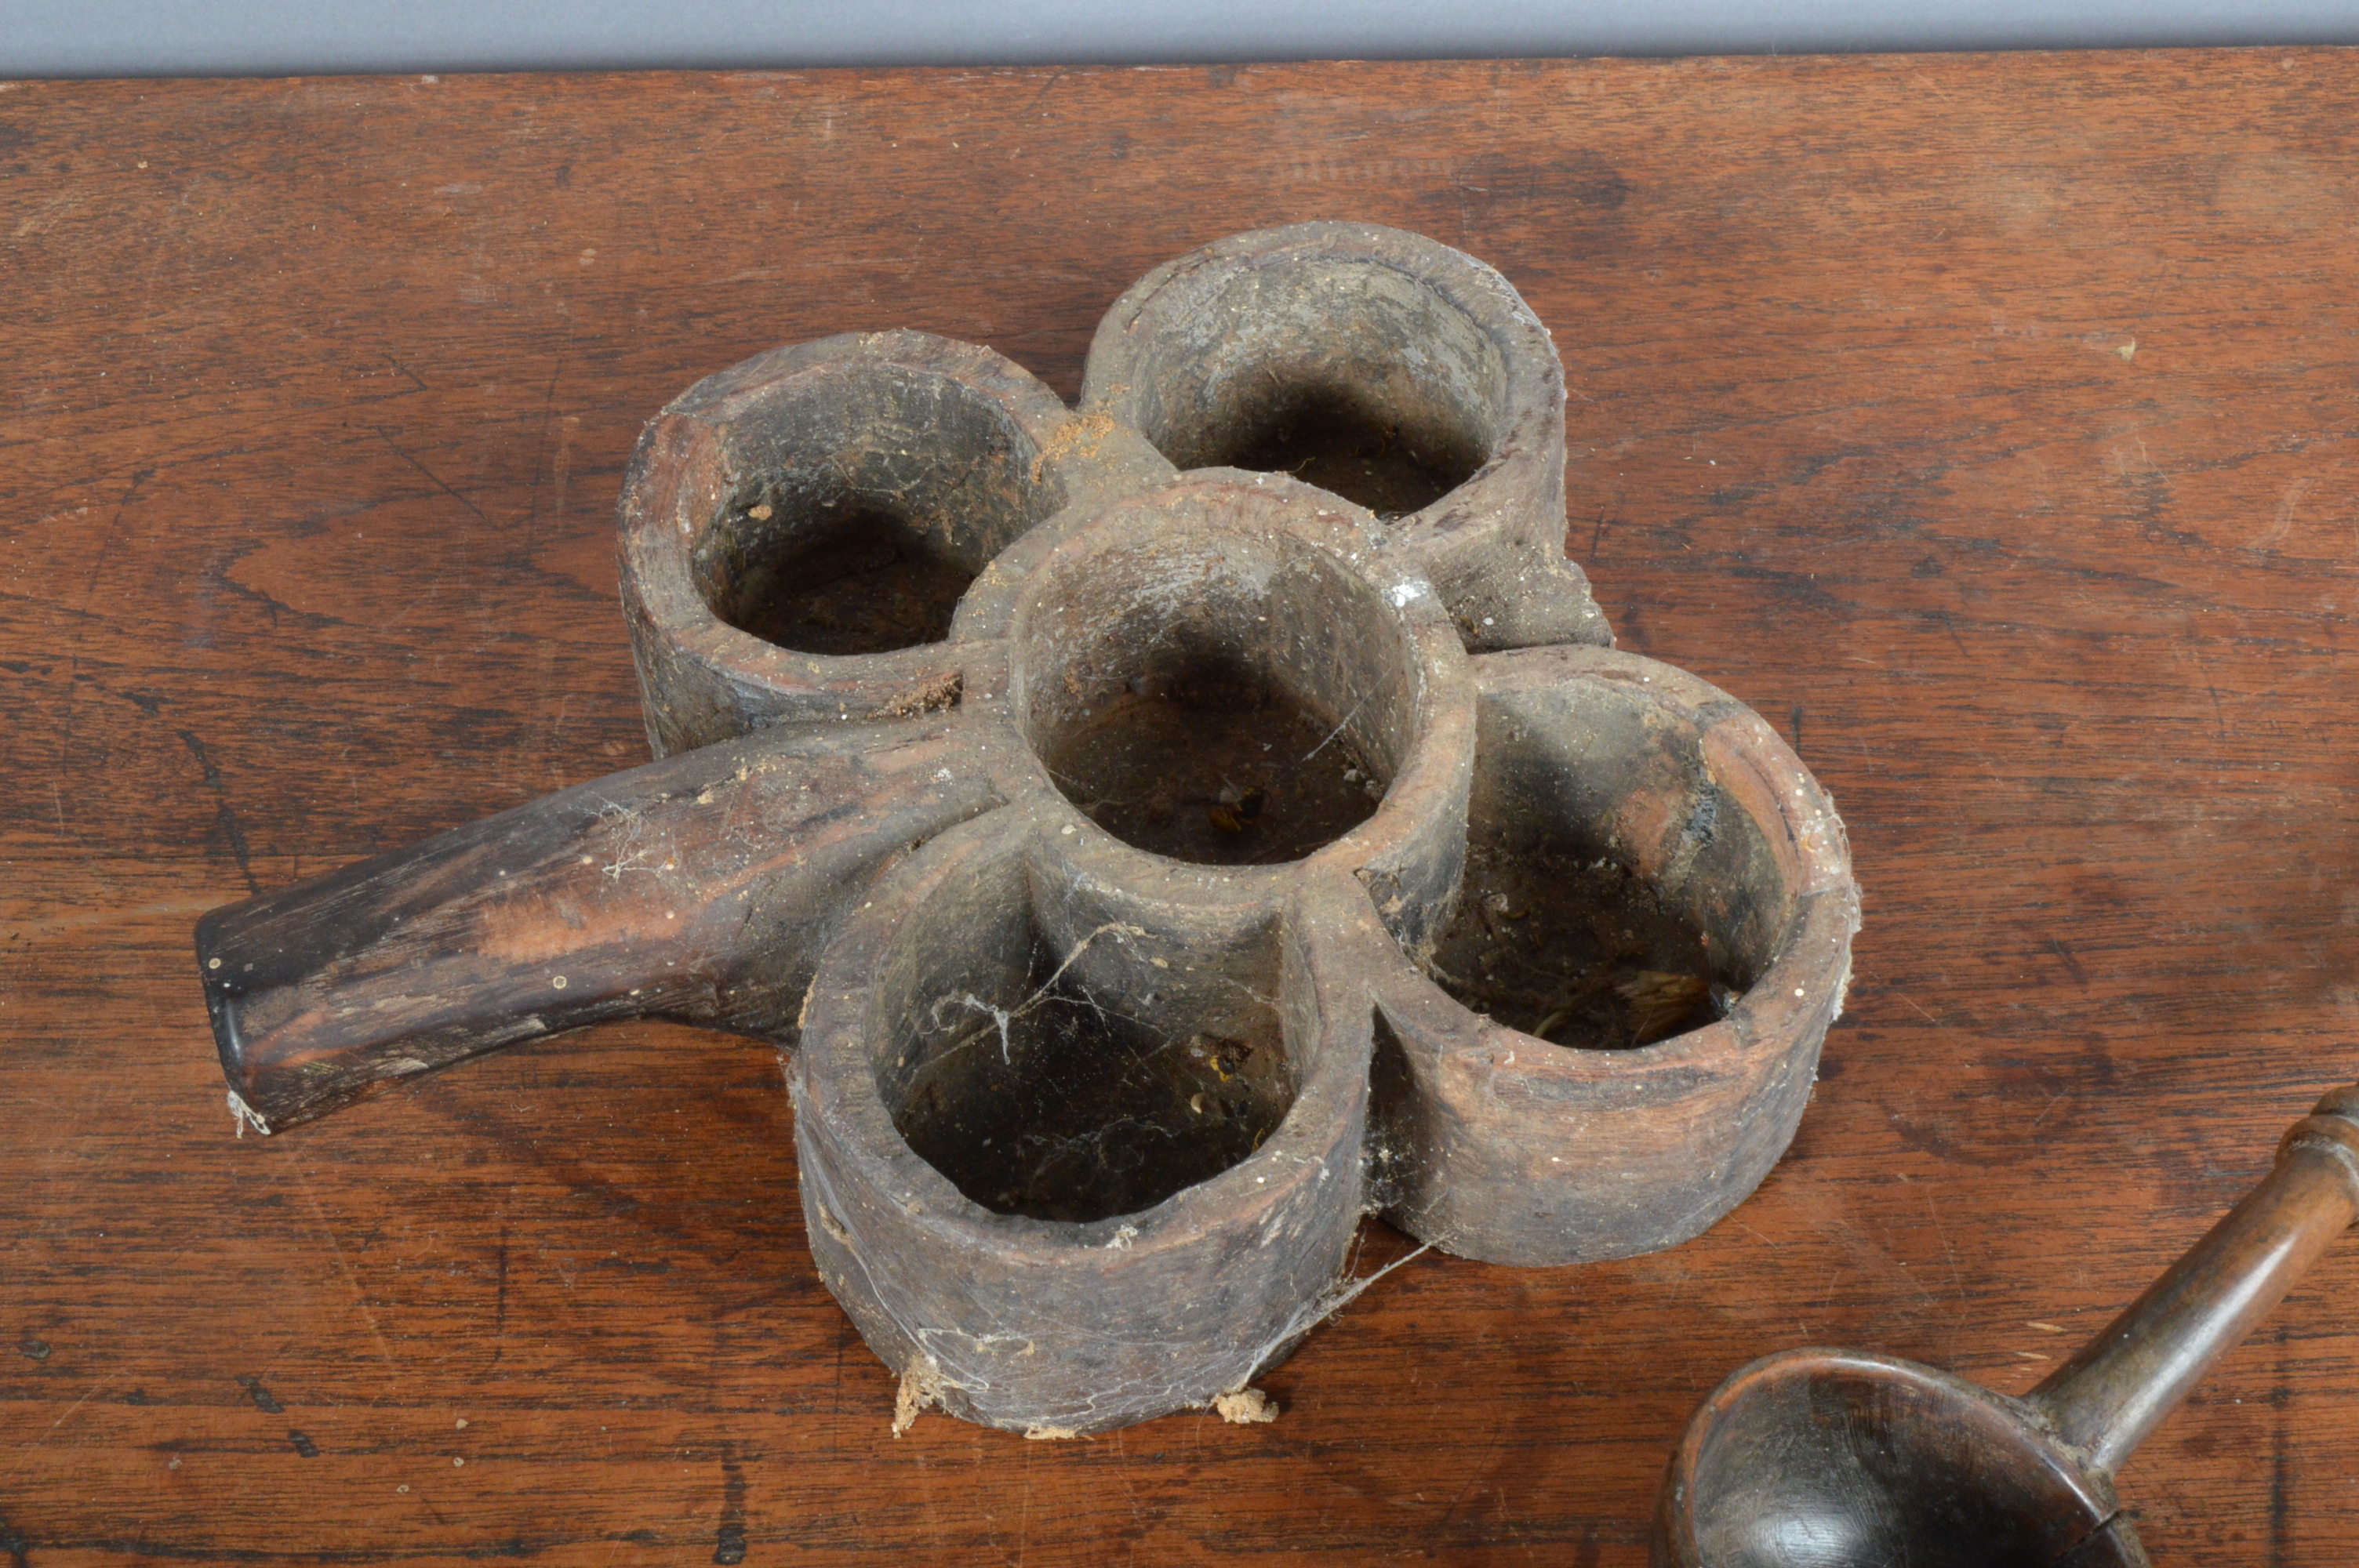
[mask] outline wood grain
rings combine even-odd
[[[1275,1559],[1635,1564],[1659,1468],[1691,1403],[1738,1362],[1800,1342],[1889,1350],[2026,1390],[2199,1233],[2267,1167],[2277,1130],[2359,1067],[2359,858],[2345,718],[2359,561],[2359,58],[2331,50],[2128,55],[11,85],[0,92],[0,1550],[17,1563],[922,1559],[1042,1563]],[[1796,1145],[1756,1197],[1696,1243],[1628,1263],[1533,1272],[1423,1257],[1364,1294],[1267,1381],[1286,1413],[1268,1427],[1177,1417],[1082,1444],[1032,1444],[932,1417],[890,1439],[891,1384],[810,1274],[777,1065],[766,1049],[675,1027],[617,1025],[515,1050],[277,1140],[234,1141],[188,944],[199,913],[645,758],[614,568],[613,502],[639,424],[694,378],[775,343],[903,325],[992,345],[1071,397],[1097,314],[1149,265],[1231,231],[1323,216],[1416,228],[1501,267],[1554,330],[1573,391],[1571,537],[1626,647],[1688,666],[1776,720],[1844,808],[1867,906],[1852,997]],[[2159,1563],[2333,1564],[2359,1555],[2359,1244],[2345,1244],[2126,1467],[2120,1483]],[[1364,1268],[1404,1249],[1372,1231]]]

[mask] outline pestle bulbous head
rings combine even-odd
[[[2118,1507],[2111,1482],[2055,1437],[2038,1408],[1913,1362],[1852,1351],[1808,1349],[1775,1354],[1737,1370],[1692,1415],[1667,1473],[1658,1509],[1652,1560],[1657,1568],[1875,1568],[1905,1562],[1912,1568],[2144,1568],[2147,1559]]]

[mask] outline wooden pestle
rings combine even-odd
[[[2226,1352],[2241,1342],[2359,1213],[2359,1085],[2333,1090],[2284,1136],[2274,1168],[2251,1193],[2070,1361],[2024,1399],[2011,1399],[1914,1362],[1855,1352],[1810,1349],[1779,1353],[1739,1369],[1690,1418],[1660,1493],[1652,1560],[1660,1568],[1855,1568],[1900,1561],[1918,1568],[2006,1568],[2012,1564],[2130,1568],[2148,1562],[2114,1494],[2112,1474]]]

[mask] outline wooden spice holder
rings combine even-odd
[[[484,1050],[612,1018],[660,1015],[787,1044],[806,1216],[821,1272],[878,1355],[903,1374],[902,1404],[1046,1436],[1097,1431],[1239,1395],[1340,1300],[1350,1238],[1370,1209],[1454,1254],[1529,1266],[1629,1255],[1693,1237],[1751,1192],[1790,1141],[1845,985],[1858,908],[1840,819],[1798,758],[1743,704],[1671,665],[1616,652],[1580,569],[1563,559],[1563,377],[1546,330],[1490,267],[1402,231],[1322,222],[1232,237],[1149,273],[1101,324],[1078,411],[990,351],[908,331],[832,339],[764,354],[698,384],[649,425],[622,498],[622,580],[655,762],[204,918],[197,946],[234,1110],[269,1133]]]

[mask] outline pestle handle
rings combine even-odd
[[[2332,1090],[2284,1136],[2274,1169],[2241,1202],[2102,1332],[2030,1393],[2066,1441],[2086,1453],[2094,1467],[2112,1474],[2223,1356],[2239,1344],[2359,1213],[2359,1084]]]
[[[391,853],[206,914],[196,928],[197,957],[234,1110],[265,1133],[317,1117],[408,1077],[521,1040],[622,1016],[661,1016],[760,1033],[790,1028],[829,925],[886,857],[998,802],[953,735],[951,716],[932,715],[871,725],[769,732],[701,748],[561,792]]]

